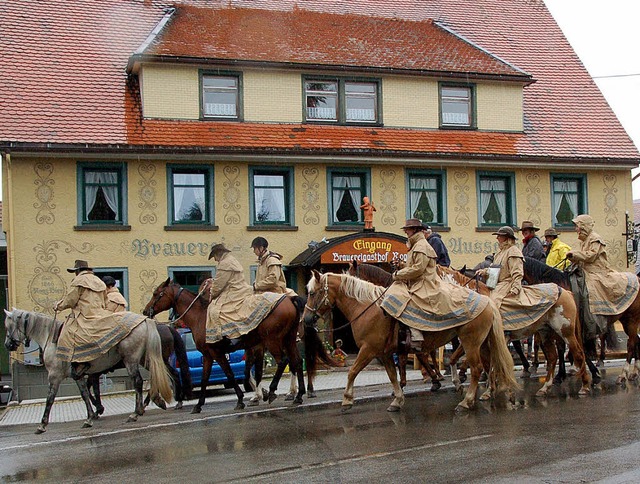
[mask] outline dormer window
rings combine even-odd
[[[202,95],[202,118],[208,118],[238,120],[240,119],[240,88],[241,80],[239,74],[217,75],[203,73],[201,77]]]
[[[471,86],[461,86],[442,84],[440,86],[440,122],[441,128],[475,128],[474,97],[474,88]]]

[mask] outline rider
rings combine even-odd
[[[216,340],[223,330],[224,320],[234,320],[234,316],[244,304],[246,299],[253,294],[253,288],[246,281],[244,277],[243,268],[239,262],[222,243],[213,244],[208,259],[214,258],[218,264],[216,274],[211,283],[210,290],[210,302],[207,313],[207,341],[210,341],[209,335]],[[240,342],[240,338],[228,340],[229,346],[234,346]],[[220,336],[221,339],[229,339],[225,336]]]
[[[118,312],[125,311],[128,305],[127,301],[119,291],[116,285],[116,280],[111,276],[104,276],[102,279],[105,284],[107,288],[106,293],[107,298],[106,309],[111,312]]]
[[[76,260],[73,268],[66,269],[70,273],[76,273],[69,289],[63,299],[53,305],[56,312],[71,308],[71,313],[63,326],[57,346],[57,356],[64,360],[72,362],[72,369],[78,377],[83,375],[90,366],[87,362],[96,358],[101,351],[96,346],[96,342],[103,328],[103,318],[111,314],[106,308],[107,299],[105,283],[93,273],[93,269],[83,260]]]
[[[536,259],[544,263],[546,259],[546,254],[542,245],[542,242],[535,233],[541,229],[535,227],[533,222],[529,221],[523,221],[520,230],[523,236],[523,244],[522,255]]]
[[[423,230],[427,241],[432,247],[436,253],[437,257],[437,264],[445,267],[449,267],[451,263],[449,256],[448,251],[439,233],[433,231],[431,227],[427,224],[423,224]]]
[[[615,271],[607,261],[606,245],[603,238],[593,230],[594,224],[593,218],[587,214],[581,214],[572,220],[581,245],[579,249],[573,249],[566,254],[567,258],[583,272],[587,291],[587,302],[580,304],[582,316],[588,318],[582,322],[587,328],[586,338],[593,339],[599,331],[606,329],[604,318],[596,318],[595,325],[590,325],[591,318],[583,311],[588,308],[591,314],[605,316],[620,315],[634,302],[638,292],[638,278],[632,273]],[[581,289],[579,282],[577,289]]]
[[[572,249],[569,245],[560,240],[558,232],[553,228],[549,228],[545,230],[544,235],[545,240],[549,245],[549,249],[546,261],[547,265],[563,270],[570,264],[569,260],[567,258],[567,253]]]
[[[271,292],[283,294],[284,293],[290,296],[298,295],[292,290],[287,288],[284,274],[282,268],[281,255],[268,250],[268,241],[263,237],[260,236],[253,239],[251,247],[258,258],[258,266],[253,287],[255,293]]]

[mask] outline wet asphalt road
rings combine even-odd
[[[124,424],[124,416],[111,417],[97,421],[93,429],[80,429],[81,422],[52,424],[45,435],[33,436],[34,424],[3,428],[0,438],[0,481],[74,482],[234,482],[238,481],[277,482],[517,482],[640,482],[640,388],[634,384],[622,388],[613,383],[620,369],[608,368],[604,381],[587,397],[577,397],[579,386],[573,377],[544,400],[532,396],[541,384],[535,377],[526,381],[515,408],[500,404],[480,403],[474,411],[458,416],[453,410],[460,398],[449,385],[437,393],[429,393],[426,386],[416,382],[410,384],[406,406],[401,413],[387,413],[390,386],[356,388],[356,404],[350,413],[342,414],[339,407],[340,391],[323,392],[317,399],[307,400],[302,407],[292,408],[278,399],[277,404],[234,412],[229,402],[207,405],[199,416],[182,411],[149,411],[135,424]]]

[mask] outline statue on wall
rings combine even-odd
[[[373,214],[376,210],[374,203],[370,201],[369,197],[364,196],[363,200],[363,204],[359,207],[364,211],[364,230],[373,230]]]

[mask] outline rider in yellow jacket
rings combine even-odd
[[[570,265],[570,261],[567,258],[567,254],[572,248],[558,238],[559,234],[554,228],[550,228],[545,231],[544,235],[546,242],[550,243],[550,248],[546,260],[547,265],[563,270]]]

